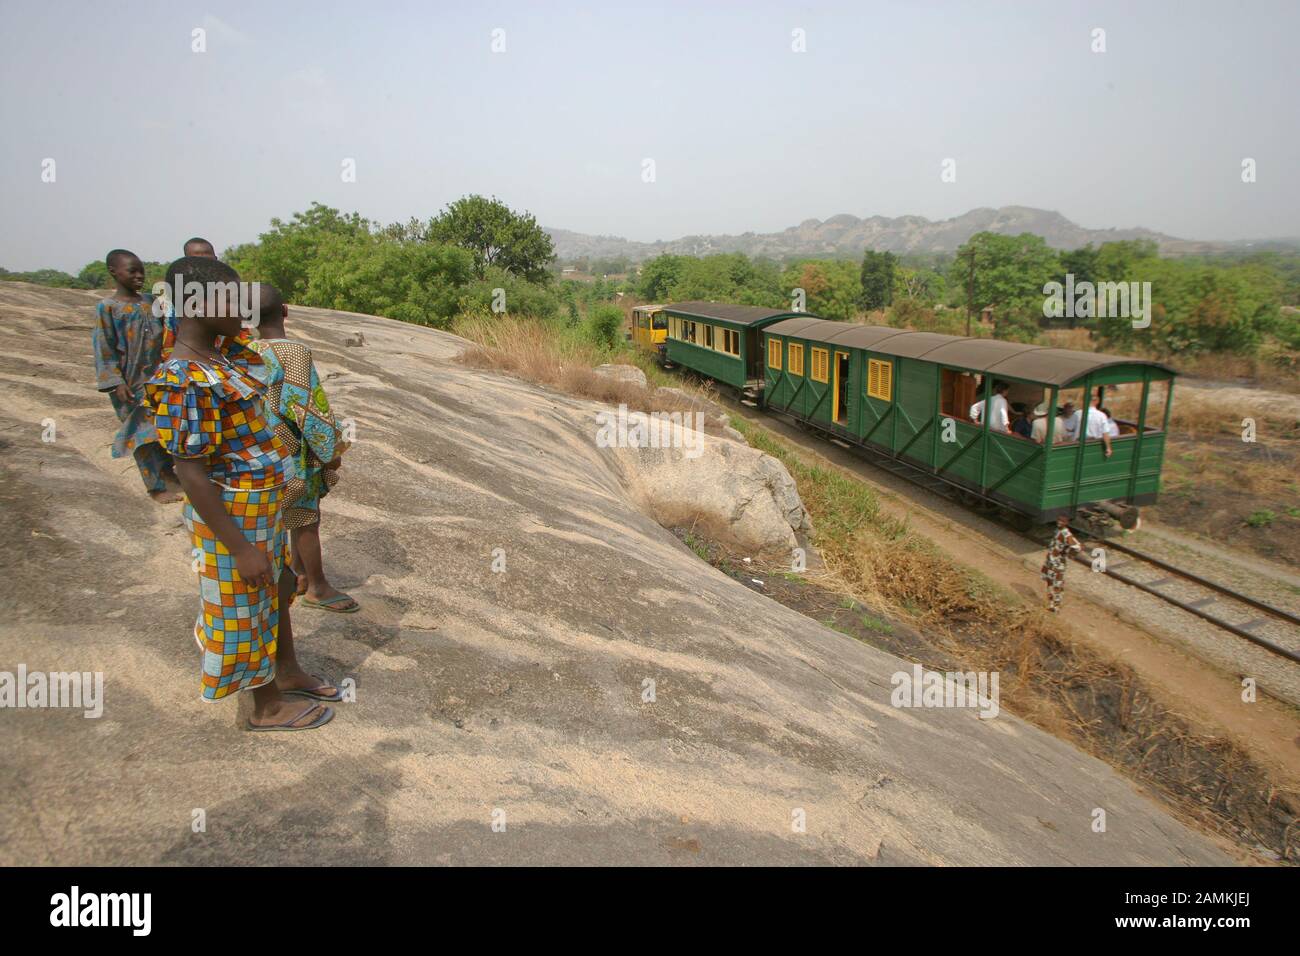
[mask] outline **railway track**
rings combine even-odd
[[[1249,596],[1128,546],[1097,535],[1084,529],[1072,528],[1089,555],[1099,546],[1106,554],[1104,573],[1116,580],[1145,592],[1294,663],[1300,663],[1300,616]],[[1092,567],[1093,559],[1082,555],[1074,555],[1076,562]],[[1111,561],[1111,551],[1119,552],[1125,560]]]

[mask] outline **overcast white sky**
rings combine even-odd
[[[699,233],[770,231],[839,213],[950,217],[979,206],[1026,205],[1055,209],[1088,228],[1144,226],[1189,239],[1261,238],[1300,234],[1299,4],[1294,0],[1051,2],[653,3],[308,3],[66,2],[5,0],[0,45],[0,267],[77,269],[119,245],[150,259],[171,260],[196,232],[225,249],[317,200],[385,222],[429,215],[460,195],[481,191],[533,212],[544,225],[649,240]],[[1244,157],[1257,160],[1258,182],[1240,182]],[[191,30],[207,29],[207,52],[191,52]],[[941,162],[957,162],[957,182],[940,182]],[[356,159],[356,183],[341,182],[343,159]],[[1106,53],[1092,53],[1092,30],[1105,29]],[[41,182],[45,158],[56,160],[56,182]],[[656,182],[642,182],[642,161],[655,160]],[[806,31],[806,53],[791,50],[795,29]],[[505,53],[491,52],[494,29],[504,30]]]

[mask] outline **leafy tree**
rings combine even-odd
[[[385,241],[374,236],[359,240],[338,234],[320,246],[320,254],[310,267],[306,289],[297,300],[302,304],[390,317],[436,327],[447,327],[459,308],[460,289],[472,278],[473,260],[465,250],[433,243]]]
[[[461,247],[471,253],[477,278],[484,278],[489,268],[495,266],[528,281],[544,284],[550,277],[548,267],[555,257],[552,238],[540,228],[531,214],[515,212],[494,197],[489,199],[478,195],[469,195],[449,204],[442,213],[430,220],[425,235],[428,241],[442,242]]]
[[[976,315],[986,306],[993,306],[995,324],[999,337],[1029,341],[1036,336],[1043,314],[1044,286],[1060,273],[1060,258],[1041,237],[1027,233],[1011,236],[982,232],[976,234],[958,250],[950,271],[949,281],[966,291],[966,305]]]
[[[371,243],[370,223],[356,213],[342,214],[336,209],[314,202],[307,211],[294,213],[288,223],[273,217],[270,230],[260,235],[258,243],[240,245],[228,251],[226,261],[238,271],[243,279],[270,282],[278,288],[288,301],[304,303],[312,268],[327,247],[332,256],[349,256],[344,247],[351,245],[365,247]]]
[[[26,282],[50,287],[65,288],[86,288],[85,284],[78,278],[60,270],[52,269],[41,269],[27,272],[10,272],[6,270],[0,270],[0,280]]]
[[[859,271],[855,263],[839,260],[807,260],[792,264],[784,272],[782,278],[787,293],[792,293],[794,288],[801,288],[805,291],[807,311],[829,319],[850,320],[856,312],[861,295]]]
[[[618,306],[607,304],[601,304],[593,308],[588,317],[588,326],[589,336],[597,343],[607,348],[614,349],[618,344],[619,334],[625,322],[624,312]]]
[[[667,300],[670,292],[680,279],[684,270],[687,257],[666,253],[646,261],[641,268],[640,280],[637,291],[642,299],[652,302],[662,302]]]
[[[551,319],[559,313],[562,298],[558,291],[550,287],[528,282],[497,267],[492,267],[482,279],[473,279],[459,292],[458,300],[460,311],[487,314],[493,313],[494,305],[500,302],[508,315],[524,315],[542,319]]]
[[[865,310],[870,311],[884,308],[892,302],[894,285],[894,277],[897,260],[892,252],[865,251],[860,273],[861,305]]]

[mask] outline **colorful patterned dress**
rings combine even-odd
[[[157,433],[162,444],[173,457],[205,461],[210,480],[221,486],[224,506],[246,538],[270,558],[275,583],[288,562],[288,542],[281,523],[281,501],[285,475],[284,449],[263,415],[262,387],[250,370],[262,363],[260,357],[237,340],[226,343],[223,351],[226,361],[212,364],[172,358],[165,361],[145,388],[151,405],[155,408]],[[191,535],[200,583],[201,608],[193,633],[203,652],[202,697],[214,701],[273,680],[280,608],[277,584],[253,589],[240,578],[235,559],[186,499],[182,515]]]
[[[1063,586],[1069,554],[1081,551],[1081,544],[1068,528],[1058,528],[1049,546],[1040,575],[1047,585],[1048,609],[1051,613],[1058,613],[1063,599]]]
[[[284,524],[287,529],[309,526],[320,520],[319,502],[337,482],[337,472],[324,467],[346,448],[314,366],[310,349],[304,344],[285,339],[266,339],[251,342],[250,346],[262,356],[264,364],[261,371],[253,371],[267,385],[266,414],[293,463],[287,486]]]
[[[121,425],[113,440],[112,457],[119,458],[133,455],[146,487],[151,492],[164,490],[163,472],[171,470],[170,459],[159,444],[152,411],[144,401],[144,387],[154,374],[161,360],[164,335],[164,321],[154,314],[152,295],[143,294],[140,302],[123,302],[111,297],[101,300],[96,307],[96,322],[92,337],[96,368],[96,388],[108,394]],[[112,392],[124,383],[132,394],[132,401],[124,402]]]

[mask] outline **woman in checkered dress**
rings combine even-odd
[[[249,370],[260,358],[237,338],[241,330],[237,307],[210,293],[203,304],[177,304],[177,331],[174,349],[145,388],[161,444],[172,455],[186,498],[182,516],[192,535],[194,568],[199,575],[201,608],[193,633],[203,652],[202,697],[213,702],[250,688],[254,693],[254,713],[247,726],[252,730],[298,730],[319,727],[333,717],[333,710],[317,701],[340,699],[337,689],[302,671],[294,655],[289,610],[293,589],[292,574],[280,575],[288,563],[287,540],[281,521],[281,499],[285,478],[284,449],[264,417],[261,385]],[[178,272],[182,282],[221,283],[239,280],[233,269],[209,257],[188,257],[171,264],[169,286]],[[287,694],[312,698],[307,706]]]

